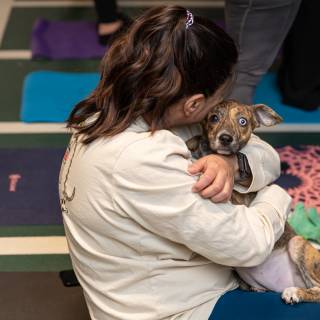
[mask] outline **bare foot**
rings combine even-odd
[[[109,23],[99,23],[98,26],[98,34],[101,35],[108,35],[113,33],[120,29],[120,28],[123,24],[123,21],[121,20],[117,20],[117,21]]]

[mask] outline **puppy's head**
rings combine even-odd
[[[253,130],[261,125],[268,126],[272,126],[281,122],[282,118],[268,106],[262,104],[252,105],[245,105],[233,100],[228,100],[222,102],[214,107],[209,113],[203,123],[204,134],[207,136],[211,150],[217,153],[227,155],[236,153],[247,143]]]

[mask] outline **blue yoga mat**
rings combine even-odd
[[[19,225],[37,225],[58,224],[62,223],[58,192],[58,179],[61,163],[64,153],[64,149],[47,149],[33,148],[31,149],[0,149],[0,226]]]
[[[281,94],[277,85],[276,80],[276,73],[267,73],[262,79],[257,88],[254,100],[255,103],[262,103],[267,105],[271,107],[283,117],[284,123],[291,124],[295,123],[304,124],[320,123],[320,109],[313,111],[305,111],[301,109],[284,104],[281,100]]]
[[[100,77],[98,73],[71,73],[48,71],[38,71],[28,74],[24,81],[21,112],[20,115],[21,121],[26,122],[64,122],[68,117],[75,104],[82,100],[91,93],[98,83]]]
[[[288,305],[283,302],[279,293],[271,292],[259,293],[255,292],[243,291],[238,289],[229,292],[222,296],[218,301],[209,319],[210,320],[313,320],[319,318],[320,308],[320,303],[300,303],[296,305]]]

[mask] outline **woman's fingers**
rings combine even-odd
[[[198,192],[202,197],[207,198],[215,199],[216,202],[226,201],[230,199],[233,187],[234,175],[234,167],[233,162],[228,158],[222,156],[216,155],[209,155],[198,160],[191,165],[188,169],[189,173],[196,174],[200,172],[203,173],[195,184],[192,188],[192,192]]]
[[[209,186],[211,186],[212,183],[216,176],[217,172],[211,169],[209,170],[208,170],[203,174],[202,174],[197,182],[193,185],[192,190],[194,192],[200,192],[205,189]]]
[[[231,198],[232,193],[233,189],[233,179],[230,179],[226,181],[226,182],[223,189],[218,193],[212,197],[211,196],[211,201],[215,203],[226,202],[230,200]]]
[[[188,167],[188,170],[190,174],[196,174],[204,171],[207,163],[207,161],[206,157],[204,157],[199,159],[193,163]]]
[[[214,202],[218,203],[219,202],[224,202],[228,201],[231,197],[231,196],[233,189],[233,180],[232,176],[230,176],[228,172],[219,172],[219,173],[216,177],[212,183],[212,184],[202,191],[201,191],[200,195],[204,198],[209,198]]]
[[[224,189],[226,181],[223,174],[217,174],[210,184],[200,192],[200,195],[204,198],[211,198],[220,193]]]

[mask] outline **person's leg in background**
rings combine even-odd
[[[295,305],[288,305],[283,302],[279,293],[271,292],[260,293],[247,291],[243,291],[238,289],[227,293],[220,298],[214,308],[209,320],[303,320],[314,320],[319,318],[320,310],[320,303],[299,303]]]
[[[320,8],[320,0],[302,0],[299,11],[291,29],[285,41],[282,63],[279,72],[279,84],[282,94],[284,103],[298,107],[307,110],[316,110],[320,105],[320,44],[317,40],[320,28],[319,16]]]
[[[232,92],[230,98],[236,99],[243,103],[251,104],[256,87],[261,78],[267,71],[272,64],[296,16],[301,0],[226,0],[226,7],[225,11],[227,32],[231,35],[239,47],[240,53],[237,68],[237,78]]]
[[[107,23],[114,22],[118,20],[117,7],[117,5],[116,0],[95,0],[95,7],[98,18],[98,23]]]
[[[129,18],[123,14],[119,14],[118,11],[116,0],[95,0],[95,7],[98,19],[98,27],[97,29],[99,37],[99,42],[104,45],[108,44],[112,37],[120,30],[127,27],[131,22]]]

